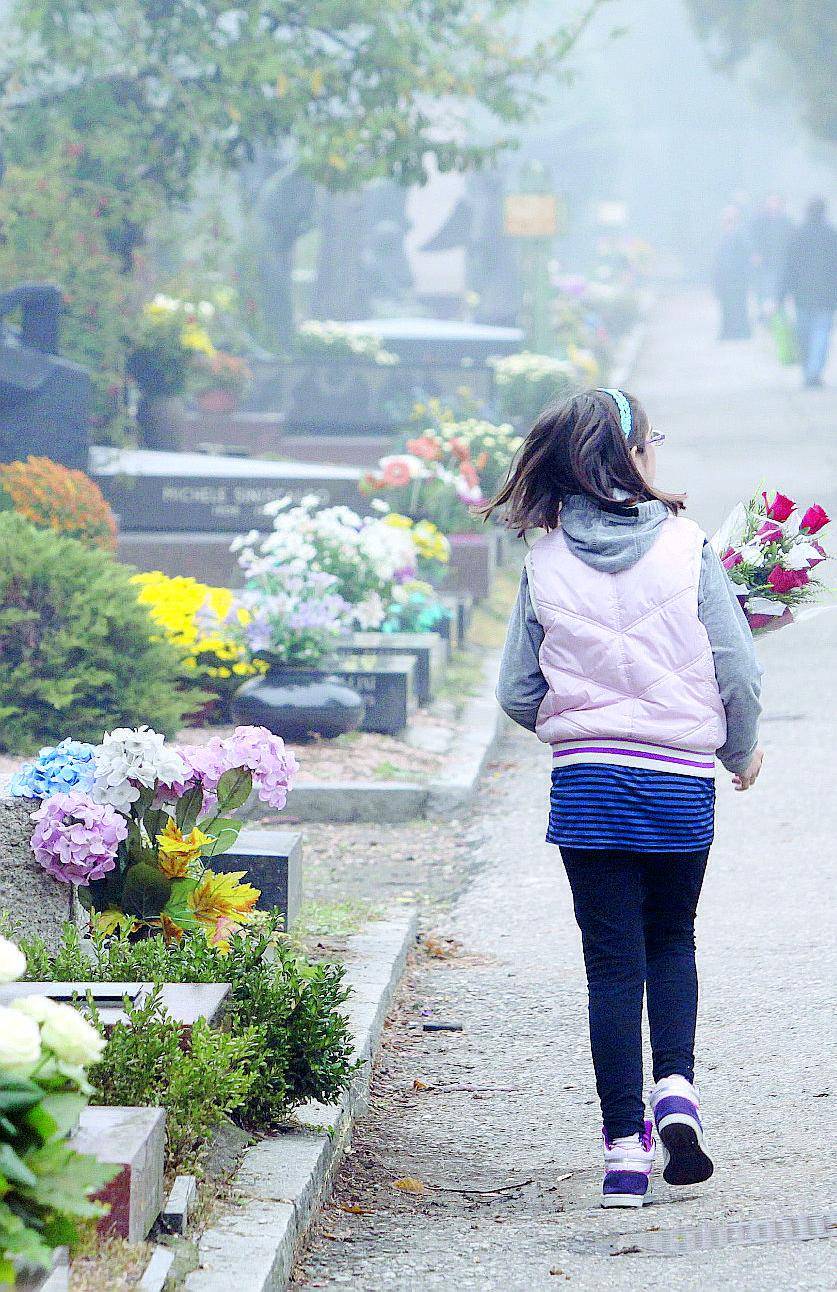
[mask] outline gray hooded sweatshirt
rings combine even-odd
[[[746,769],[757,746],[760,712],[761,670],[756,658],[752,635],[731,583],[709,542],[704,544],[698,598],[698,615],[706,630],[712,650],[716,678],[727,721],[727,740],[717,754],[724,767],[736,774]],[[610,573],[630,568],[649,550],[669,513],[664,504],[651,500],[619,512],[604,510],[588,496],[576,495],[567,498],[562,509],[561,524],[567,544],[576,556],[595,569]],[[544,632],[536,616],[529,593],[527,576],[524,568],[517,601],[509,623],[496,695],[501,707],[518,724],[534,732],[539,708],[548,688],[538,660]]]

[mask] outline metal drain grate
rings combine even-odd
[[[733,1246],[779,1243],[820,1239],[833,1236],[837,1222],[834,1211],[817,1214],[800,1214],[773,1219],[730,1222],[708,1222],[690,1227],[625,1235],[599,1245],[599,1250],[608,1255],[650,1255],[675,1256]]]

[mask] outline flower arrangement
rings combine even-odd
[[[754,635],[793,623],[793,609],[814,599],[822,586],[810,572],[828,558],[824,549],[814,537],[831,522],[825,510],[815,503],[802,514],[793,500],[780,492],[770,496],[765,491],[745,504],[738,504],[711,542],[733,582]]]
[[[230,934],[250,922],[260,892],[243,881],[244,873],[216,874],[203,861],[230,849],[241,827],[229,814],[245,804],[251,792],[277,811],[284,806],[298,766],[281,739],[262,728],[238,727],[228,739],[213,738],[206,745],[176,748],[150,728],[118,729],[106,734],[98,747],[80,746],[69,740],[43,751],[12,780],[12,795],[39,800],[31,846],[39,865],[57,880],[78,886],[80,899],[92,911],[92,922],[102,933],[154,931],[176,940],[187,931],[202,931],[213,946],[226,947]]]
[[[200,684],[226,697],[241,681],[264,670],[264,665],[250,659],[242,642],[221,626],[232,615],[243,628],[251,616],[241,605],[235,607],[232,590],[207,585],[187,576],[170,577],[158,571],[136,574],[131,581],[138,589],[138,602],[147,608],[154,623],[159,626],[173,645],[187,652],[184,662],[186,668],[196,674]]]
[[[397,512],[390,511],[383,500],[378,499],[373,502],[373,506],[381,515],[381,524],[388,529],[395,529],[408,535],[413,544],[419,576],[431,581],[440,577],[451,556],[451,546],[449,541],[439,528],[429,520],[416,520]],[[403,581],[392,590],[394,596],[398,586],[404,586]]]
[[[335,321],[308,320],[299,326],[297,334],[297,349],[304,354],[367,359],[381,366],[393,366],[399,363],[398,356],[384,348],[378,338],[371,334],[363,333],[345,324]]]
[[[224,407],[210,408],[209,411],[230,411],[241,398],[252,379],[253,374],[245,360],[222,350],[216,350],[211,354],[198,353],[195,357],[190,385],[197,395],[199,402],[203,401],[203,406],[207,407],[207,396],[218,394],[228,397]]]
[[[25,460],[0,465],[0,506],[5,495],[13,509],[26,520],[40,528],[47,528],[77,539],[89,547],[98,547],[108,551],[115,551],[117,530],[114,515],[97,485],[81,471],[67,468],[46,458],[31,455]]]
[[[216,352],[207,327],[215,313],[215,306],[207,300],[193,303],[159,293],[144,308],[127,363],[127,371],[147,396],[181,396],[186,390],[191,366],[196,355],[210,360]]]
[[[439,601],[433,585],[423,580],[417,579],[408,581],[394,589],[393,598],[384,621],[381,625],[381,631],[390,633],[399,632],[442,632],[453,616],[450,608]]]
[[[112,1180],[118,1168],[72,1150],[67,1140],[92,1092],[85,1070],[100,1059],[106,1042],[76,1009],[41,995],[23,995],[0,1009],[0,1159],[3,1187],[0,1202],[0,1285],[14,1285],[19,1272],[27,1267],[50,1269],[56,1247],[77,1242],[78,1222],[102,1216],[108,1208],[90,1198]],[[12,942],[0,936],[0,983],[18,980],[26,970],[26,958]]]

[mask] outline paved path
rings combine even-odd
[[[757,789],[742,797],[720,784],[718,840],[710,862],[698,930],[702,993],[698,1041],[699,1073],[717,1175],[706,1186],[678,1192],[658,1181],[656,1205],[640,1213],[606,1212],[597,1207],[599,1122],[586,1039],[586,998],[578,939],[558,852],[543,843],[549,764],[543,750],[522,732],[511,735],[482,792],[476,876],[442,932],[460,942],[448,956],[443,941],[418,957],[385,1043],[368,1116],[362,1121],[323,1220],[296,1274],[300,1285],[379,1292],[412,1288],[520,1292],[568,1284],[577,1289],[822,1289],[834,1286],[827,1241],[775,1243],[671,1257],[624,1252],[646,1237],[698,1224],[821,1213],[834,1193],[833,1140],[835,1093],[829,1074],[834,928],[828,901],[837,833],[835,798],[837,611],[825,610],[762,644],[766,676],[765,769]],[[698,518],[710,527],[757,478],[818,499],[837,514],[835,452],[837,400],[832,392],[798,392],[757,343],[722,350],[711,341],[711,316],[701,299],[681,299],[659,306],[632,388],[649,401],[655,424],[668,432],[666,478],[688,483]],[[424,1033],[420,1026],[430,1018],[460,1022],[462,1033]],[[405,1176],[435,1187],[411,1194],[392,1187]],[[618,1236],[622,1255],[604,1254]]]

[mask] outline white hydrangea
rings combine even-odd
[[[105,735],[95,754],[96,773],[92,794],[96,802],[109,804],[125,814],[139,797],[142,788],[153,788],[157,779],[168,784],[186,779],[189,773],[186,763],[174,748],[166,746],[164,736],[146,727],[134,729],[121,728]]]

